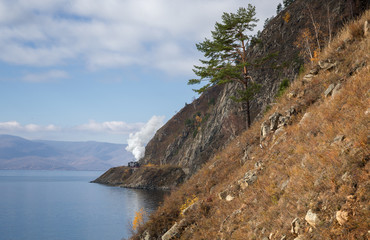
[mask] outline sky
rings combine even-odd
[[[262,29],[265,19],[276,14],[276,7],[280,1],[276,0],[243,1],[238,0],[0,0],[0,134],[9,134],[31,139],[74,141],[99,141],[117,143],[127,143],[134,140],[144,132],[151,135],[187,103],[191,103],[198,95],[187,84],[188,80],[195,77],[192,71],[193,65],[197,65],[202,57],[194,45],[209,37],[216,21],[221,22],[222,12],[235,12],[240,7],[247,7],[249,2],[256,7],[257,16],[260,20],[255,32]]]

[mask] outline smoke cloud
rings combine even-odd
[[[143,157],[145,152],[145,146],[148,142],[154,135],[157,130],[163,125],[165,117],[163,116],[153,116],[139,131],[135,133],[131,133],[129,136],[128,143],[128,147],[127,145],[126,150],[132,152],[132,153],[137,161]]]

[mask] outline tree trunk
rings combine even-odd
[[[251,125],[250,110],[250,104],[248,99],[246,102],[246,107],[247,119],[246,123],[247,121],[247,128],[248,130]]]
[[[249,99],[246,99],[246,118],[247,128],[248,130],[251,125],[250,110],[250,106]],[[244,85],[246,92],[248,89],[248,81],[247,70],[245,66],[244,69]]]

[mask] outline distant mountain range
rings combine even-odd
[[[28,140],[20,137],[8,135],[0,135],[0,169],[26,169],[49,170],[106,170],[115,166],[125,165],[135,157],[132,154],[125,150],[126,144],[117,144],[98,142],[71,142],[57,141],[35,140]]]

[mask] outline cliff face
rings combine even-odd
[[[192,103],[187,105],[172,118],[160,129],[146,146],[145,155],[140,161],[141,165],[151,164],[158,165],[170,165],[182,168],[188,178],[192,175],[217,152],[233,139],[245,130],[246,126],[245,119],[245,111],[242,104],[233,102],[230,97],[234,95],[239,86],[235,84],[228,84],[223,86],[215,86],[202,95]],[[268,22],[264,30],[258,35],[258,39],[249,49],[248,55],[252,65],[249,69],[249,73],[257,83],[261,84],[262,88],[251,103],[251,112],[252,120],[261,118],[265,109],[270,107],[283,80],[292,82],[297,75],[303,63],[295,44],[297,37],[304,28],[308,27],[312,29],[313,22],[321,26],[320,31],[329,33],[329,25],[331,35],[335,34],[340,26],[349,18],[355,16],[363,10],[366,1],[354,0],[341,0],[328,2],[319,0],[303,1],[297,0],[274,18]],[[329,38],[327,34],[321,34],[319,41],[323,42]]]
[[[173,165],[182,167],[187,174],[192,174],[213,155],[216,150],[224,145],[228,141],[245,129],[245,118],[240,105],[232,101],[230,97],[235,90],[237,86],[229,84],[224,86],[218,86],[214,87],[201,96],[196,100],[186,106],[160,129],[146,147],[144,158],[139,161],[143,164],[151,163],[158,165]]]

